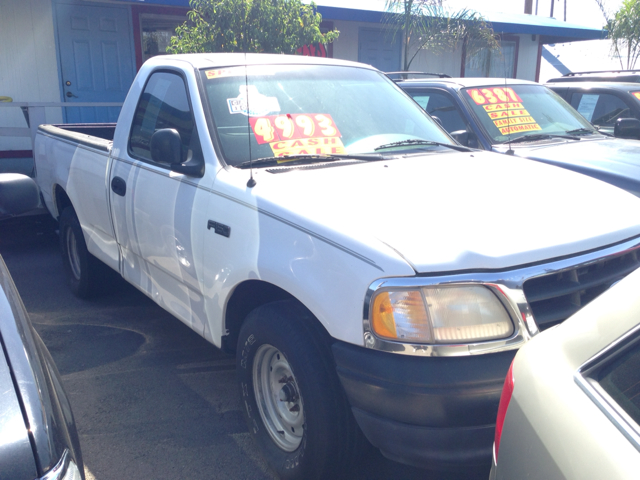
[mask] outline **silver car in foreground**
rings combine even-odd
[[[640,479],[640,269],[631,274],[563,323],[542,333],[518,352],[508,373],[500,404],[496,428],[491,479]]]
[[[4,261],[0,258],[0,480],[81,480],[85,478],[78,436],[70,404],[62,386],[60,375],[48,350],[33,327]],[[26,212],[38,206],[39,200],[37,187],[31,178],[17,174],[0,174],[0,220]]]

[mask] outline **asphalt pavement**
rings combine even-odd
[[[252,441],[243,418],[238,388],[235,381],[235,357],[225,355],[130,285],[118,279],[105,285],[104,293],[91,301],[77,299],[69,292],[62,268],[55,223],[44,215],[0,222],[0,251],[13,277],[34,325],[50,351],[62,376],[64,387],[70,398],[80,437],[87,480],[163,479],[271,479],[275,478],[261,458]],[[430,480],[487,479],[489,469],[452,473],[430,472],[389,461],[373,449],[365,458],[353,459],[360,463],[358,479]]]

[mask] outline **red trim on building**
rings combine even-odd
[[[324,44],[306,45],[297,49],[296,52],[297,54],[305,56],[312,56],[328,58],[333,58],[333,42],[328,44]],[[320,25],[320,31],[324,34],[330,31],[334,30],[334,25],[333,21],[322,21]]]

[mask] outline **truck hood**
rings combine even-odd
[[[418,273],[455,271],[473,269],[502,269],[596,249],[640,235],[640,200],[626,192],[603,182],[563,169],[510,156],[482,152],[464,153],[449,152],[423,155],[352,165],[339,165],[270,169],[256,172],[257,186],[253,189],[263,208],[322,237],[349,244],[349,248],[376,248],[381,254],[401,256]]]
[[[640,141],[598,137],[594,138],[582,137],[582,141],[564,141],[557,143],[542,145],[519,147],[514,147],[515,155],[564,167],[602,180],[611,183],[640,197]]]

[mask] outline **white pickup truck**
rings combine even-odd
[[[598,180],[536,162],[469,149],[456,144],[426,113],[378,70],[353,62],[278,55],[202,54],[155,57],[144,64],[134,82],[116,125],[42,125],[35,146],[37,179],[48,210],[59,221],[64,263],[74,292],[83,298],[99,290],[105,264],[216,346],[237,355],[238,380],[250,431],[272,468],[284,478],[329,478],[343,474],[361,444],[362,434],[388,457],[417,466],[452,467],[490,464],[494,425],[503,380],[516,350],[542,329],[556,325],[640,264],[640,199]]]

